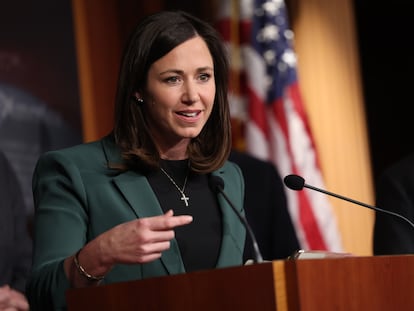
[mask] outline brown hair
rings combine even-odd
[[[116,143],[121,149],[128,168],[135,168],[141,170],[147,170],[159,166],[160,157],[147,126],[144,110],[136,101],[134,92],[144,90],[149,69],[152,64],[182,43],[196,36],[200,36],[206,43],[213,59],[216,91],[212,113],[204,127],[198,136],[192,139],[188,147],[188,152],[192,171],[200,173],[208,173],[221,167],[227,159],[231,149],[231,133],[230,116],[227,93],[228,83],[228,59],[222,41],[217,32],[211,25],[185,12],[179,11],[163,11],[147,17],[137,26],[131,35],[125,50],[120,70],[115,108],[115,118],[114,135]]]

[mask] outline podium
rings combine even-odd
[[[379,256],[289,260],[278,260],[259,264],[195,272],[184,274],[111,284],[94,287],[68,290],[66,294],[69,311],[110,310],[122,311],[131,310],[169,310],[173,311],[234,310],[290,310],[322,311],[342,310],[346,311],[359,310],[414,310],[414,255],[402,255],[400,256]]]

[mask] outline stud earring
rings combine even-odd
[[[135,97],[136,102],[138,105],[142,105],[144,102],[145,101],[141,98],[137,98]]]

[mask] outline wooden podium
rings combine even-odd
[[[349,311],[372,310],[414,310],[414,255],[396,256],[350,257],[341,258],[282,260],[246,266],[195,272],[191,273],[136,281],[105,285],[91,288],[72,289],[67,292],[68,311],[99,310],[169,310],[173,311],[234,310],[310,310],[326,311],[339,310]]]

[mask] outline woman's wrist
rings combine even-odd
[[[73,261],[75,265],[78,272],[82,277],[91,282],[98,282],[102,281],[105,277],[105,275],[93,275],[87,272],[85,268],[82,265],[79,260],[79,255],[83,248],[82,248],[78,250],[74,257]]]

